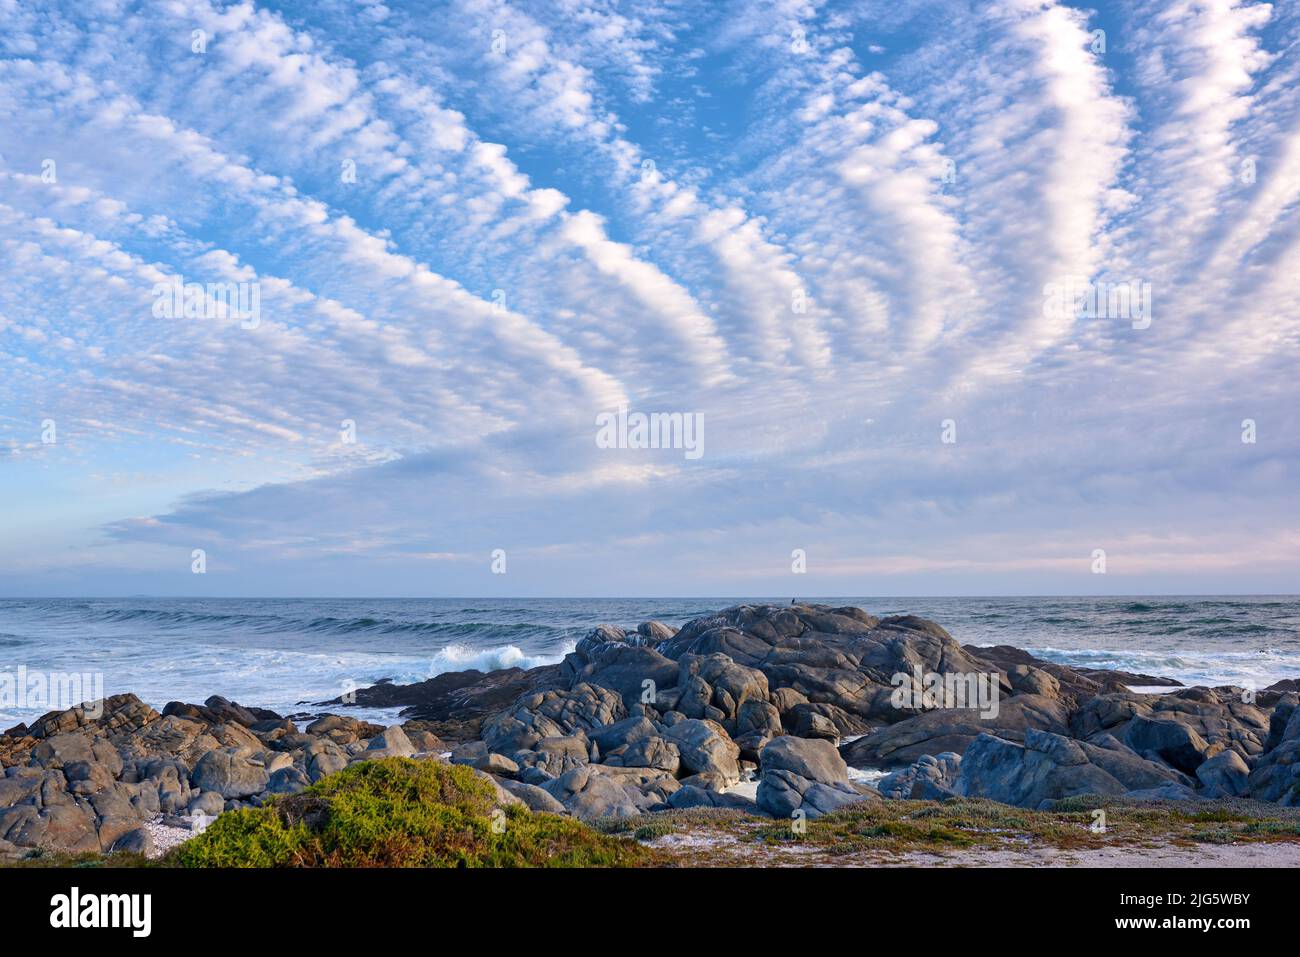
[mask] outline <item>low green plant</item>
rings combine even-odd
[[[515,806],[500,810],[494,785],[467,767],[401,758],[358,763],[313,785],[301,794],[275,799],[266,806],[223,814],[203,834],[173,850],[167,862],[185,867],[593,867],[630,866],[644,863],[650,854],[634,842],[602,835],[580,822]]]

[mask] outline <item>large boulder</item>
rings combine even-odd
[[[208,752],[196,765],[192,774],[193,785],[203,791],[212,791],[220,794],[227,799],[237,799],[250,797],[265,791],[269,783],[269,775],[263,765],[231,749],[221,749]]]
[[[1186,773],[1193,773],[1205,762],[1210,747],[1191,726],[1170,718],[1156,719],[1136,714],[1129,722],[1124,737],[1125,743],[1140,755],[1154,757]]]
[[[844,806],[866,800],[880,800],[874,789],[849,782],[847,767],[832,743],[822,739],[804,739],[782,735],[769,742],[760,753],[760,777],[756,802],[759,810],[776,817],[788,817],[798,810],[802,810],[806,817],[815,818]]]
[[[983,673],[995,670],[966,651],[940,626],[910,615],[879,619],[857,608],[798,604],[790,606],[739,606],[687,623],[675,636],[660,647],[668,657],[681,660],[686,656],[724,655],[737,664],[763,672],[771,688],[788,689],[810,702],[830,704],[857,717],[896,721],[907,715],[893,706],[893,677],[900,673],[910,676],[918,672]]]
[[[739,748],[721,725],[713,721],[698,719],[685,719],[669,727],[664,733],[665,740],[676,746],[679,753],[682,768],[690,774],[715,775],[728,786],[740,781]]]
[[[481,721],[509,706],[523,694],[568,686],[568,682],[561,678],[559,664],[525,670],[516,667],[484,672],[473,669],[444,672],[428,680],[409,685],[380,682],[370,687],[357,689],[345,703],[341,698],[321,704],[348,704],[366,707],[401,707],[403,717],[423,722],[423,730],[455,740],[477,735]]]
[[[150,758],[164,756],[177,757],[188,766],[192,766],[207,752],[219,746],[218,740],[209,733],[210,725],[174,715],[167,715],[145,727],[124,744],[128,753],[138,758]]]
[[[102,850],[94,812],[90,805],[69,801],[38,808],[31,804],[23,804],[0,811],[0,839],[22,848],[38,848],[76,853],[95,852]]]
[[[327,739],[322,739],[311,742],[304,750],[303,755],[307,773],[311,781],[315,782],[328,775],[342,770],[348,765],[350,756],[344,748]],[[195,778],[195,786],[201,786],[196,778]]]
[[[584,820],[590,820],[605,817],[622,817],[635,816],[641,813],[641,807],[637,799],[638,795],[631,795],[626,788],[611,776],[589,765],[574,768],[557,778],[542,785],[542,789],[562,805],[569,814]]]
[[[764,772],[771,770],[786,770],[812,782],[827,784],[848,782],[848,767],[832,743],[819,739],[803,739],[790,736],[780,736],[768,743],[760,753],[760,770]]]
[[[70,732],[48,736],[31,749],[31,763],[49,769],[58,769],[69,763],[89,761],[94,761],[94,738],[91,734],[83,732]]]
[[[137,826],[123,834],[110,844],[101,840],[106,850],[139,854],[149,858],[155,855],[155,847],[152,834],[147,828]]]
[[[584,734],[614,723],[627,716],[620,694],[603,686],[580,683],[570,689],[528,693],[521,696],[512,707],[488,718],[482,723],[482,738],[491,750],[507,754],[535,747],[543,738],[569,736],[580,730]]]
[[[653,703],[656,690],[676,684],[678,670],[677,665],[652,648],[618,641],[604,643],[570,653],[562,663],[561,672],[572,685],[584,683],[615,691],[626,704],[638,702],[646,698]]]
[[[310,723],[305,730],[307,734],[324,737],[339,745],[346,745],[371,738],[384,732],[384,727],[343,715],[327,714]]]
[[[311,782],[309,776],[302,770],[292,765],[280,768],[271,773],[268,781],[267,794],[296,794],[306,789]]]
[[[31,737],[40,739],[62,734],[82,731],[111,738],[131,735],[160,717],[155,710],[142,702],[136,695],[127,693],[109,697],[60,712],[51,712],[33,721],[26,733]]]
[[[1272,801],[1291,807],[1300,806],[1300,707],[1292,707],[1287,713],[1287,721],[1280,734],[1278,744],[1261,757],[1250,774],[1248,784],[1251,797],[1261,800]]]
[[[1030,729],[1063,734],[1069,729],[1069,714],[1063,702],[1038,695],[1021,694],[999,702],[996,716],[986,717],[979,710],[946,708],[927,711],[877,730],[842,747],[841,752],[848,764],[854,767],[897,767],[910,765],[925,755],[933,755],[949,751],[963,753],[983,733],[992,733],[1004,739],[1020,742]]]
[[[937,755],[923,755],[917,762],[906,768],[898,770],[877,781],[876,788],[885,799],[942,800],[955,795],[962,757],[954,752],[945,752]]]
[[[557,777],[571,769],[589,763],[590,741],[580,732],[574,735],[543,737],[530,749],[522,749],[510,755],[520,769],[535,773],[524,777],[539,777],[542,781]]]
[[[773,738],[781,735],[783,731],[780,712],[772,703],[751,698],[742,703],[737,712],[735,723],[735,739],[743,757],[750,760],[757,760],[758,752]]]
[[[502,779],[497,783],[509,793],[522,800],[532,811],[550,813],[562,815],[567,813],[566,809],[563,804],[542,787],[508,779]]]
[[[992,665],[1003,672],[1016,693],[1035,693],[1061,698],[1071,709],[1103,693],[1127,693],[1127,685],[1180,687],[1179,681],[1156,676],[1140,675],[1126,672],[1091,670],[1066,666],[1040,659],[1021,649],[1005,645],[979,647],[968,645],[964,649],[975,657]]]
[[[676,775],[681,767],[681,757],[677,745],[658,735],[639,739],[617,753],[605,757],[606,765],[639,768],[657,769]]]
[[[1129,751],[1104,748],[1051,733],[1031,729],[1025,733],[1023,745],[988,734],[981,734],[963,754],[955,789],[959,795],[989,799],[1026,808],[1040,808],[1066,797],[1085,794],[1116,797],[1130,791],[1157,788],[1169,783],[1187,785],[1191,783],[1187,777],[1160,763],[1147,760]]]
[[[795,689],[787,687],[773,689],[770,693],[769,699],[781,715],[783,719],[799,705],[805,705],[809,703],[807,697]]]
[[[1237,752],[1230,749],[1225,749],[1202,763],[1194,771],[1204,789],[1204,796],[1214,798],[1244,797],[1248,792],[1250,768]]]
[[[1269,729],[1264,748],[1265,753],[1271,751],[1281,744],[1291,717],[1300,704],[1300,694],[1289,692],[1280,696],[1270,715]]]
[[[608,756],[625,748],[635,742],[645,738],[657,736],[659,732],[654,723],[644,716],[635,716],[592,731],[590,737],[596,744],[600,754]]]
[[[768,680],[761,670],[737,663],[723,654],[696,655],[687,653],[679,658],[678,686],[683,688],[694,680],[708,692],[708,698],[703,703],[704,708],[711,706],[721,713],[721,722],[735,728],[734,720],[741,705],[750,700],[766,702],[768,695]],[[691,717],[702,717],[702,714],[694,714],[679,705],[679,709]]]
[[[628,642],[628,635],[623,628],[609,624],[601,624],[592,629],[576,643],[575,652],[580,660],[585,663],[589,660],[590,653],[608,644]]]
[[[44,776],[39,771],[34,774],[19,776],[7,776],[0,779],[0,810],[17,805],[30,803],[35,804],[39,798]]]
[[[871,730],[871,724],[835,705],[823,702],[817,703],[804,702],[793,706],[784,714],[784,724],[788,731],[796,737],[821,738],[838,743],[841,738],[849,736],[861,736]]]
[[[365,750],[361,756],[364,760],[375,760],[387,757],[410,757],[416,753],[416,749],[401,726],[395,725],[387,728],[381,733],[370,739]]]
[[[676,634],[676,630],[662,622],[655,620],[651,620],[640,623],[637,627],[637,633],[645,643],[655,645],[669,640]]]
[[[1226,688],[1213,689],[1196,687],[1183,689],[1160,695],[1145,695],[1125,691],[1099,695],[1085,702],[1072,717],[1070,733],[1074,737],[1090,741],[1106,734],[1126,741],[1129,727],[1137,718],[1176,722],[1186,727],[1208,746],[1207,755],[1229,747],[1248,759],[1263,753],[1269,733],[1269,717],[1259,706],[1246,702],[1240,689]],[[1187,755],[1187,746],[1181,746],[1180,753]],[[1168,735],[1170,729],[1157,729]],[[1149,728],[1136,733],[1147,734]]]
[[[849,805],[866,801],[881,801],[880,795],[868,786],[847,782],[828,784],[812,781],[786,769],[772,769],[763,772],[757,791],[756,806],[762,812],[778,818],[789,818],[800,810],[807,819],[814,819]]]

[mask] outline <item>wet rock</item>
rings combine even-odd
[[[592,629],[577,642],[575,650],[582,662],[588,662],[590,653],[608,644],[622,644],[627,642],[628,638],[626,631],[620,627],[608,624],[601,624]]]
[[[561,679],[559,664],[529,670],[510,668],[485,673],[477,670],[446,672],[425,681],[409,685],[397,685],[390,682],[356,690],[353,704],[365,707],[401,707],[403,717],[427,722],[424,729],[452,740],[463,740],[469,732],[476,736],[483,719],[509,706],[523,694],[568,686],[568,682]],[[342,704],[339,698],[329,704]]]

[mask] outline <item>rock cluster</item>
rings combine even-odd
[[[152,852],[152,836],[145,824],[159,819],[187,825],[238,807],[261,804],[274,795],[299,793],[312,782],[355,761],[394,755],[440,754],[444,745],[417,722],[387,729],[345,716],[325,716],[300,731],[293,722],[268,711],[249,709],[215,695],[202,705],[172,702],[160,714],[130,693],[106,698],[99,709],[79,708],[47,715],[28,726],[11,727],[0,739],[0,857],[13,857],[36,847],[73,853],[121,850]]]
[[[34,846],[84,851],[148,847],[142,824],[159,816],[210,815],[298,791],[353,762],[392,756],[449,757],[491,778],[505,802],[586,819],[695,807],[730,807],[783,818],[812,818],[861,801],[979,797],[1035,809],[1078,794],[1174,799],[1246,797],[1300,806],[1300,695],[1282,684],[1253,697],[1236,688],[1181,688],[1169,679],[1069,669],[1009,647],[962,647],[940,625],[912,616],[877,618],[859,609],[805,605],[733,607],[673,629],[655,621],[629,631],[607,624],[591,631],[558,666],[447,674],[410,687],[384,683],[358,693],[358,704],[404,706],[405,724],[384,728],[332,713],[300,729],[288,718],[213,697],[201,705],[170,703],[160,715],[130,694],[107,699],[99,717],[81,709],[52,714],[0,736],[0,854]],[[909,693],[921,675],[981,677],[996,696],[996,708],[981,709]],[[875,789],[854,780],[854,768],[891,769]],[[1177,688],[1164,695],[1136,694],[1126,686],[1137,681]]]

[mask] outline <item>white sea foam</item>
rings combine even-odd
[[[848,777],[851,782],[869,785],[874,787],[878,782],[890,772],[886,770],[877,768],[860,768],[848,767]]]
[[[1071,649],[1045,646],[1025,648],[1029,653],[1055,663],[1076,667],[1126,671],[1172,678],[1186,685],[1250,685],[1264,687],[1283,677],[1300,674],[1300,655],[1273,648],[1242,650],[1203,650],[1180,649],[1176,652],[1132,648],[1118,649],[1085,648]]]
[[[512,644],[484,649],[471,647],[458,643],[453,643],[434,653],[428,678],[446,672],[473,670],[490,671],[516,667],[526,669],[557,663],[568,653],[574,650],[575,643],[568,643],[558,655],[527,655],[518,647]]]

